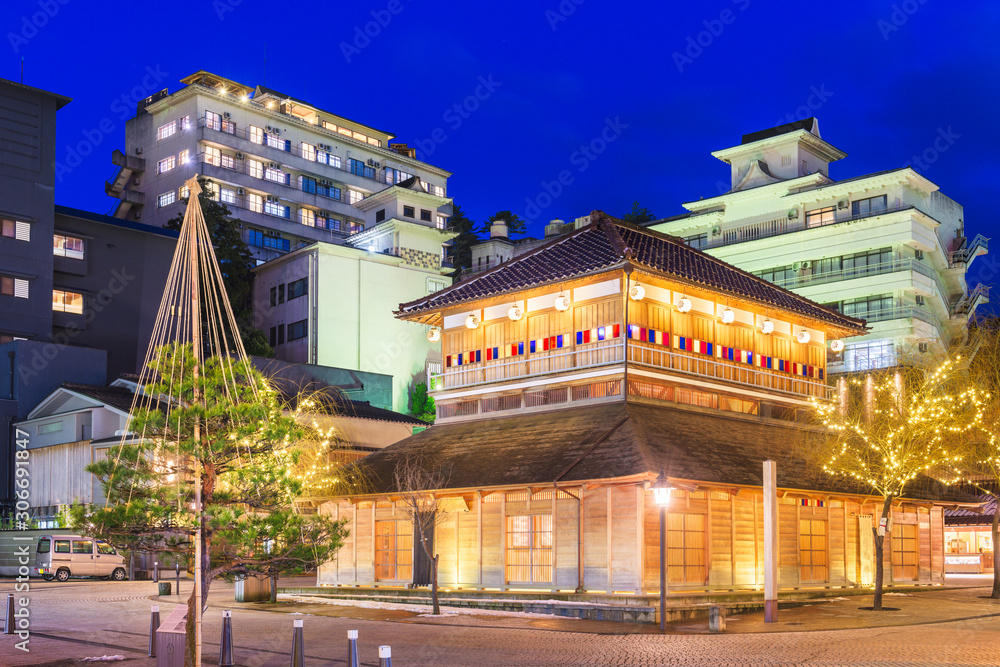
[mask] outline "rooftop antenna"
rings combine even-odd
[[[24,74],[24,56],[22,56],[21,67],[21,73],[20,82],[23,86]]]

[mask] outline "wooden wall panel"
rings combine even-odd
[[[88,503],[93,502],[94,476],[83,469],[92,462],[92,448],[89,440],[34,449],[30,450],[30,461],[31,481],[29,502],[32,507],[66,504],[71,504],[75,502]]]
[[[578,539],[579,527],[579,508],[577,500],[569,496],[557,498],[556,509],[553,523],[555,547],[555,587],[563,589],[576,589],[579,584],[579,575],[578,571],[579,559]]]
[[[466,586],[476,585],[478,581],[478,533],[477,516],[474,503],[472,509],[468,511],[457,512],[458,522],[457,533],[458,531],[457,548],[458,568],[457,583]]]
[[[372,512],[369,502],[367,507],[362,502],[357,510],[356,521],[354,525],[357,563],[357,579],[359,583],[374,582],[374,568],[373,535],[374,527],[372,523]]]
[[[457,578],[457,513],[451,512],[442,512],[434,528],[434,538],[433,551],[438,557],[438,568],[439,584],[452,586],[458,583]],[[418,538],[414,533],[414,543]]]
[[[843,584],[847,582],[845,560],[847,545],[847,529],[845,519],[844,506],[837,507],[829,506],[828,511],[829,569],[829,583],[834,584]]]
[[[648,590],[659,590],[659,563],[660,555],[659,508],[652,502],[648,502],[644,504],[643,521],[643,586]]]
[[[745,495],[734,496],[732,504],[734,516],[735,541],[733,545],[734,563],[733,579],[736,586],[752,586],[757,584],[757,553],[759,546],[755,534],[755,527],[754,514],[755,506],[754,497]]]
[[[595,590],[606,590],[608,582],[607,533],[607,499],[605,490],[599,489],[585,492],[584,499],[584,582],[585,588]]]
[[[778,504],[778,515],[779,587],[796,587],[799,583],[799,548],[798,505]]]
[[[504,576],[502,563],[505,534],[503,523],[501,503],[497,493],[486,498],[482,506],[483,523],[482,530],[483,539],[482,552],[482,573],[484,586],[494,588],[504,586]]]
[[[637,533],[638,518],[637,498],[635,486],[611,487],[610,496],[612,521],[611,526],[612,531],[611,540],[612,549],[611,568],[612,572],[611,583],[613,590],[640,590],[639,573],[639,555],[637,551],[638,538]]]
[[[709,586],[733,586],[734,576],[732,554],[733,550],[732,527],[732,507],[727,493],[723,492],[716,498],[716,492],[712,492],[709,499],[709,533],[708,537],[709,545]]]
[[[931,576],[933,581],[940,581],[944,579],[944,509],[937,507],[931,508],[929,527],[931,550],[932,554],[931,559]]]

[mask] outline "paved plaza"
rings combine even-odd
[[[377,645],[392,645],[394,665],[564,665],[1000,665],[1000,604],[986,598],[989,580],[966,582],[980,587],[928,591],[887,597],[886,603],[900,610],[880,614],[858,611],[871,597],[845,597],[780,611],[779,623],[764,625],[761,613],[748,613],[731,618],[726,634],[708,635],[706,621],[675,625],[663,636],[655,626],[609,623],[571,619],[467,614],[428,618],[417,611],[295,602],[270,605],[234,604],[232,585],[214,584],[205,626],[205,665],[217,664],[222,609],[232,609],[236,663],[246,667],[288,666],[293,619],[303,619],[308,667],[345,665],[347,629],[359,629],[362,665],[378,665]],[[172,610],[177,598],[157,598],[153,583],[73,580],[64,584],[33,581],[30,593],[31,627],[30,654],[15,650],[16,636],[0,636],[0,665],[47,665],[54,667],[83,666],[82,657],[123,654],[129,667],[153,667],[155,660],[145,657],[150,604],[159,604],[162,618]],[[14,590],[11,580],[0,580],[0,595]],[[182,581],[185,599],[191,582]]]

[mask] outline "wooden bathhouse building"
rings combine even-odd
[[[865,323],[824,307],[690,247],[678,238],[635,227],[594,211],[589,224],[495,268],[401,306],[397,317],[426,326],[430,339],[442,341],[443,371],[430,379],[438,416],[435,426],[362,459],[369,488],[353,497],[330,499],[319,510],[350,519],[350,535],[335,560],[320,567],[319,585],[394,587],[427,581],[421,567],[414,567],[413,525],[404,512],[393,475],[400,462],[417,460],[445,471],[447,481],[434,491],[444,515],[434,528],[433,549],[439,556],[440,585],[450,589],[646,594],[659,591],[659,517],[650,486],[662,472],[673,487],[667,517],[668,587],[671,591],[760,590],[764,582],[762,461],[777,461],[779,570],[781,588],[849,587],[873,583],[874,571],[872,524],[879,502],[864,490],[822,472],[824,430],[808,421],[811,400],[827,400],[833,387],[826,375],[828,349],[842,349],[839,340],[865,332]],[[944,577],[943,508],[963,506],[960,498],[928,481],[894,506],[892,530],[885,556],[887,583],[940,583]]]

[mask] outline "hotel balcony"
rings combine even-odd
[[[595,378],[624,371],[625,349],[622,338],[579,346],[448,368],[441,373],[430,375],[430,389],[439,400],[458,395],[464,396],[475,394],[488,387],[490,392],[502,392],[540,383],[532,382],[545,378],[553,383],[570,382],[580,378]],[[748,364],[726,361],[714,356],[686,352],[629,339],[628,344],[628,368],[633,377],[668,377],[675,381],[723,391],[744,390],[760,398],[768,396],[804,400],[829,397],[831,389],[823,379],[810,378]]]

